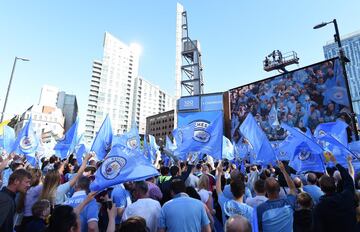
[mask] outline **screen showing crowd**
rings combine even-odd
[[[285,139],[287,133],[279,126],[282,122],[295,127],[305,130],[308,128],[313,132],[317,125],[321,123],[334,121],[341,117],[349,124],[350,122],[350,99],[346,88],[345,81],[339,59],[333,59],[319,63],[294,71],[230,90],[231,120],[231,134],[233,141],[238,141],[240,137],[239,127],[249,112],[252,113],[256,120],[268,137],[270,141],[281,140]]]

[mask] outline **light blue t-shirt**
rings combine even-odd
[[[112,190],[111,197],[111,198],[113,202],[117,208],[125,208],[132,203],[130,193],[126,190],[122,184],[120,185],[114,186],[116,187]],[[120,224],[122,218],[117,216],[116,219],[116,224]]]
[[[202,231],[202,227],[211,223],[206,213],[205,206],[200,200],[195,199],[191,198],[185,193],[181,193],[177,195],[172,199],[164,204],[161,210],[158,226],[158,228],[162,229],[166,229],[167,232],[177,232],[181,231],[192,232],[197,232]]]
[[[240,203],[232,199],[227,198],[223,192],[222,194],[218,195],[218,202],[221,208],[222,212],[222,217],[224,224],[227,219],[227,218],[232,216],[236,214],[246,217],[249,221],[251,221],[253,216],[253,208],[250,206],[244,203]]]
[[[267,232],[271,232],[275,231],[280,232],[293,232],[293,215],[295,207],[296,196],[292,195],[287,195],[286,198],[282,198],[274,200],[269,200],[259,205],[256,210],[258,223],[259,231]]]
[[[92,221],[98,221],[99,207],[99,206],[96,201],[97,200],[93,200],[87,204],[84,208],[80,214],[81,227],[81,231],[83,232],[87,232],[88,230],[88,223]],[[84,191],[78,191],[74,193],[72,197],[67,200],[67,201],[63,204],[72,206],[74,208],[78,206],[86,197],[86,192]]]
[[[71,187],[69,182],[66,182],[66,183],[59,185],[56,190],[55,203],[55,205],[59,205],[63,204],[66,200],[67,198],[66,194],[69,192]]]
[[[325,194],[321,191],[320,187],[319,187],[315,185],[305,185],[304,187],[303,185],[303,190],[309,194],[312,198],[315,204],[317,204],[319,202],[319,198],[323,195]]]

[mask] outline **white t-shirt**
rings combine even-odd
[[[268,200],[268,198],[264,196],[256,196],[252,198],[247,198],[246,200],[246,204],[252,207],[258,206],[259,205]]]
[[[204,189],[202,189],[198,191],[198,193],[200,196],[202,202],[206,204],[206,202],[207,202],[209,198],[212,194],[211,192]]]
[[[145,198],[141,199],[138,199],[137,201],[126,207],[122,217],[122,221],[124,221],[133,216],[139,216],[145,219],[147,227],[149,228],[150,232],[155,232],[157,231],[159,216],[160,218],[161,207],[159,202],[150,198]]]

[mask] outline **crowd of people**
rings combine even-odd
[[[309,128],[313,131],[319,123],[332,122],[341,116],[350,125],[350,120],[349,113],[350,113],[344,79],[341,74],[339,66],[335,71],[335,65],[334,61],[328,61],[293,72],[284,74],[279,76],[235,89],[230,91],[230,95],[232,119],[232,135],[236,133],[240,124],[246,117],[247,113],[252,113],[270,140],[284,140],[287,134],[279,126],[281,122],[288,124],[289,126],[301,128]],[[337,97],[330,97],[333,95]]]
[[[296,171],[285,162],[278,161],[276,166],[261,167],[254,165],[237,166],[227,160],[214,161],[209,155],[199,160],[189,160],[185,162],[174,162],[167,166],[161,160],[157,165],[159,176],[155,176],[142,181],[121,183],[99,192],[90,192],[89,187],[101,162],[97,162],[92,158],[92,154],[87,154],[80,166],[72,155],[66,161],[53,156],[48,159],[43,158],[41,168],[30,167],[25,160],[19,156],[11,154],[1,161],[0,166],[2,190],[0,192],[0,232],[23,232],[44,231],[59,232],[82,231],[102,231],[111,232],[118,231],[145,232],[184,231],[188,232],[203,231],[227,231],[269,231],[288,232],[327,231],[360,231],[360,173],[356,175],[351,165],[351,158],[348,159],[348,170],[336,162],[335,156],[330,155],[330,160],[335,166],[325,174],[309,172],[301,175],[295,175]]]

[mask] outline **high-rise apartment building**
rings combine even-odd
[[[342,46],[344,50],[346,57],[351,61],[346,64],[346,68],[352,101],[353,106],[355,114],[360,114],[360,31],[352,33],[341,38]],[[338,56],[338,48],[337,43],[329,42],[323,47],[325,59],[329,59]]]
[[[106,31],[104,41],[104,51],[102,61],[93,61],[92,72],[86,117],[85,132],[85,138],[89,141],[94,138],[102,123],[108,113],[111,121],[114,134],[121,134],[127,131],[134,125],[139,126],[140,133],[145,132],[145,127],[147,112],[154,114],[161,112],[163,103],[163,99],[167,99],[158,87],[149,87],[151,84],[138,77],[139,61],[140,50],[138,45],[134,44],[128,46]],[[157,88],[157,94],[154,94],[154,88]],[[154,107],[158,110],[156,112],[152,111]],[[160,96],[162,97],[160,106]],[[174,107],[172,103],[169,107]],[[152,94],[148,93],[151,89]]]
[[[63,113],[65,120],[64,126],[65,132],[71,127],[76,120],[76,119],[78,115],[78,108],[77,99],[75,95],[68,94],[63,91],[62,91],[58,93],[57,103],[57,107],[61,109]]]
[[[76,120],[78,113],[78,107],[77,100],[75,95],[67,94],[67,93],[63,91],[59,91],[59,89],[55,87],[47,85],[44,85],[41,90],[41,92],[39,100],[39,106],[45,106],[53,108],[59,108],[61,111],[65,119],[64,128],[65,132],[69,129]]]
[[[150,116],[158,114],[169,110],[174,109],[174,98],[160,89],[159,86],[154,85],[144,79],[140,77],[137,80],[136,91],[137,89],[136,102],[135,100],[136,106],[134,106],[135,117],[135,121],[138,126],[140,134],[146,134],[146,122],[147,124],[146,118]]]

